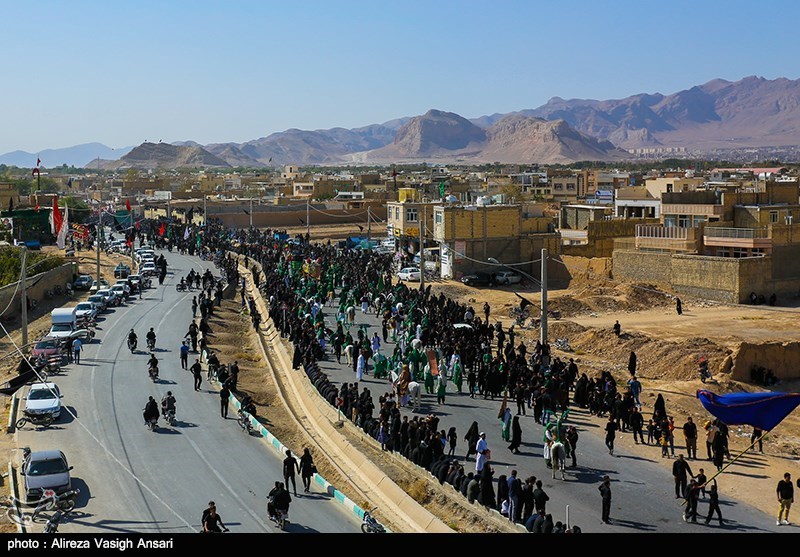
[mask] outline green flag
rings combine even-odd
[[[439,185],[440,198],[445,196],[445,190],[446,186],[445,181],[441,181]]]

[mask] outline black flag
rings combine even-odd
[[[302,218],[298,217],[299,220],[301,224],[305,225],[306,224],[305,222]]]
[[[13,200],[13,196],[12,196],[10,197],[9,198],[9,205],[8,210],[9,212],[13,211],[14,207]]]
[[[73,180],[71,176],[68,180],[67,185],[70,188],[72,188]]]
[[[245,210],[247,209],[242,209],[245,214],[250,215],[249,211]]]
[[[363,233],[364,231],[364,227],[361,225],[357,225],[361,232]]]
[[[534,304],[528,300],[517,293],[515,291],[515,295],[521,300],[520,303],[520,311],[524,311],[527,306],[533,306]]]
[[[185,217],[186,223],[190,223],[193,217],[194,208],[192,206],[186,213]]]

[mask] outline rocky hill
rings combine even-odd
[[[772,80],[751,76],[735,82],[719,79],[668,95],[657,94],[639,94],[623,99],[602,101],[578,99],[566,100],[556,97],[537,109],[520,111],[521,114],[544,118],[548,120],[563,119],[578,131],[602,139],[607,139],[622,147],[629,148],[663,145],[686,147],[690,149],[711,149],[795,145],[800,143],[800,81],[783,78]],[[478,120],[485,125],[499,119],[499,114]]]
[[[118,161],[109,161],[101,164],[102,168],[109,170],[115,170],[131,168],[140,169],[155,169],[212,167],[227,167],[231,166],[225,161],[201,147],[194,145],[174,145],[167,143],[152,143],[146,142],[133,149]]]
[[[354,160],[365,162],[420,161],[424,160],[455,161],[469,163],[506,162],[567,163],[582,160],[620,160],[628,155],[607,141],[599,141],[575,131],[563,120],[552,122],[517,114],[504,117],[485,130],[456,114],[432,110],[422,116],[413,118],[399,129],[393,143],[380,149],[354,155]]]

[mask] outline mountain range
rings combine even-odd
[[[565,99],[554,97],[538,108],[489,115],[468,119],[450,112],[431,110],[425,114],[352,129],[338,128],[315,130],[291,129],[242,143],[214,143],[203,145],[190,141],[167,144],[142,144],[143,152],[126,154],[131,148],[110,151],[104,145],[90,144],[40,153],[44,165],[81,164],[91,167],[97,159],[121,159],[113,163],[102,163],[110,168],[193,165],[202,166],[262,166],[287,164],[396,163],[424,161],[478,163],[486,162],[567,163],[583,160],[618,160],[629,157],[628,149],[681,147],[699,157],[705,152],[800,145],[800,81],[781,78],[770,80],[753,76],[734,82],[718,79],[671,94],[643,93],[615,100]],[[30,153],[15,152],[0,155],[0,163],[31,167],[36,157]],[[174,150],[170,147],[192,147],[195,151]]]
[[[64,148],[52,149],[45,149],[38,153],[31,153],[17,150],[0,155],[0,164],[25,168],[31,168],[36,165],[37,158],[41,159],[42,167],[49,168],[63,165],[81,167],[90,166],[98,160],[117,160],[129,152],[133,147],[126,147],[114,149],[100,143],[93,142]]]

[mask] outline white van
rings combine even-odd
[[[55,338],[64,338],[69,337],[76,328],[77,316],[77,307],[71,307],[67,308],[57,308],[52,310],[51,315],[51,328],[47,336]]]

